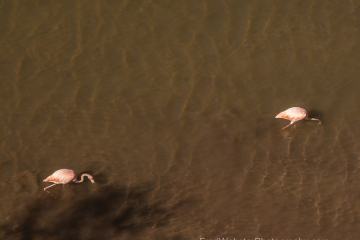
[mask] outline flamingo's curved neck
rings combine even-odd
[[[81,175],[81,179],[79,182],[75,177],[74,182],[76,183],[80,183],[84,181],[84,178],[85,176],[89,178],[89,180],[93,183],[95,183],[95,181],[94,181],[92,176],[89,174],[85,173]]]

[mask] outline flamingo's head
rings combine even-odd
[[[92,176],[90,174],[88,177],[91,182],[94,183],[95,183],[95,182]]]

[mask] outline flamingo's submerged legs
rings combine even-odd
[[[45,191],[49,192],[45,189],[47,189],[56,185],[58,184],[56,183],[53,184],[45,188],[44,187],[44,191]]]
[[[281,129],[284,129],[291,125],[292,123],[293,125],[292,121],[291,123],[283,128]]]

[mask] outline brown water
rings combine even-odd
[[[360,2],[356,1],[154,1],[150,0],[132,1],[4,1],[0,3],[0,239],[171,239],[175,240],[228,238],[243,239],[357,239],[360,229],[360,107]],[[41,181],[56,170],[69,167],[79,174],[86,172],[94,176],[96,184],[85,183],[51,187],[48,194],[42,189],[50,184]],[[323,124],[319,125],[314,121],[302,121],[282,131],[289,121],[273,118],[280,112],[294,105],[307,109],[310,117],[319,117]]]

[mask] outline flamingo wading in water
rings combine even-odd
[[[302,108],[298,107],[292,107],[278,114],[275,118],[281,118],[286,119],[291,121],[291,123],[283,128],[281,129],[284,129],[294,123],[298,121],[303,119],[308,120],[314,120],[319,121],[319,125],[322,122],[318,119],[314,118],[308,118],[308,115],[306,110]]]
[[[81,176],[81,180],[79,181],[77,180],[77,176],[75,172],[73,170],[69,169],[62,169],[55,171],[55,172],[44,180],[42,181],[45,182],[53,182],[54,184],[49,186],[43,189],[46,191],[46,189],[54,186],[58,184],[66,184],[70,182],[80,183],[84,181],[84,176],[87,176],[92,183],[95,183],[92,176],[86,173],[82,174]]]

